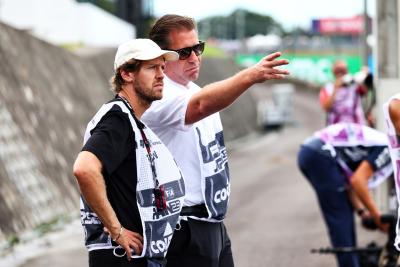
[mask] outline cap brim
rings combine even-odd
[[[177,52],[165,50],[160,50],[156,53],[152,52],[148,53],[143,53],[140,55],[135,56],[137,57],[133,57],[138,60],[151,60],[162,56],[167,61],[175,61],[179,59],[179,55]]]
[[[179,54],[177,52],[173,51],[161,50],[166,53],[163,54],[163,55],[166,61],[175,61],[179,59]]]

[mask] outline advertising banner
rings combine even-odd
[[[283,68],[290,71],[291,77],[314,83],[319,84],[323,84],[334,79],[331,71],[333,64],[336,60],[344,60],[348,65],[349,72],[353,74],[361,70],[362,64],[362,60],[360,56],[350,55],[335,56],[315,55],[287,54],[284,54],[283,58],[288,59],[291,63]],[[236,61],[239,65],[246,66],[250,66],[257,63],[264,55],[236,55]]]

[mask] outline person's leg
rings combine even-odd
[[[108,266],[111,264],[115,263],[114,261],[113,263],[113,259],[110,254],[110,251],[112,255],[112,251],[110,250],[94,250],[89,252],[88,260],[89,262],[89,267],[99,267]]]
[[[219,259],[222,249],[221,223],[214,223],[189,219],[188,222],[181,221],[182,229],[178,231],[175,231],[167,254],[167,267],[219,267]]]
[[[180,230],[175,230],[170,244],[168,249],[167,256],[167,267],[174,267],[185,266],[187,251],[191,239],[191,235],[188,223],[187,221],[181,220],[180,225]]]
[[[340,192],[321,192],[318,195],[320,206],[324,216],[325,221],[328,227],[330,239],[333,247],[352,247],[356,246],[356,236],[354,222],[353,210],[346,191]],[[359,266],[359,262],[357,254],[353,253],[343,253],[337,254],[337,258],[341,267],[354,266]]]
[[[346,179],[339,168],[335,160],[329,156],[325,156],[317,152],[306,147],[302,147],[298,155],[298,163],[301,170],[311,184],[317,194],[318,202],[328,229],[329,236],[333,247],[348,247],[356,245],[353,211],[352,207],[345,189]],[[337,255],[338,262],[340,267],[359,267],[359,263],[358,256],[353,253],[343,253]]]
[[[89,263],[89,267],[111,267],[109,266],[118,267],[147,267],[147,260],[143,258],[139,258],[131,259],[131,261],[127,260],[126,256],[122,257],[116,257],[113,253],[113,249],[103,249],[99,250],[94,250],[89,252],[89,258],[88,256]]]
[[[221,223],[221,232],[222,236],[223,246],[220,256],[219,263],[219,267],[234,267],[234,263],[232,251],[231,246],[231,242],[225,226],[224,223]]]

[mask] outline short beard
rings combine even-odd
[[[156,101],[161,99],[162,98],[151,95],[147,94],[146,93],[141,87],[138,82],[139,81],[135,81],[134,84],[135,93],[140,103],[145,104],[143,105],[148,105],[150,106],[152,102]]]

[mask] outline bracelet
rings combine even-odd
[[[124,228],[123,228],[121,225],[120,230],[116,238],[114,239],[111,240],[115,242],[118,240],[122,233]]]
[[[361,216],[365,213],[365,209],[363,208],[359,208],[361,209],[357,209],[356,213],[360,216]]]

